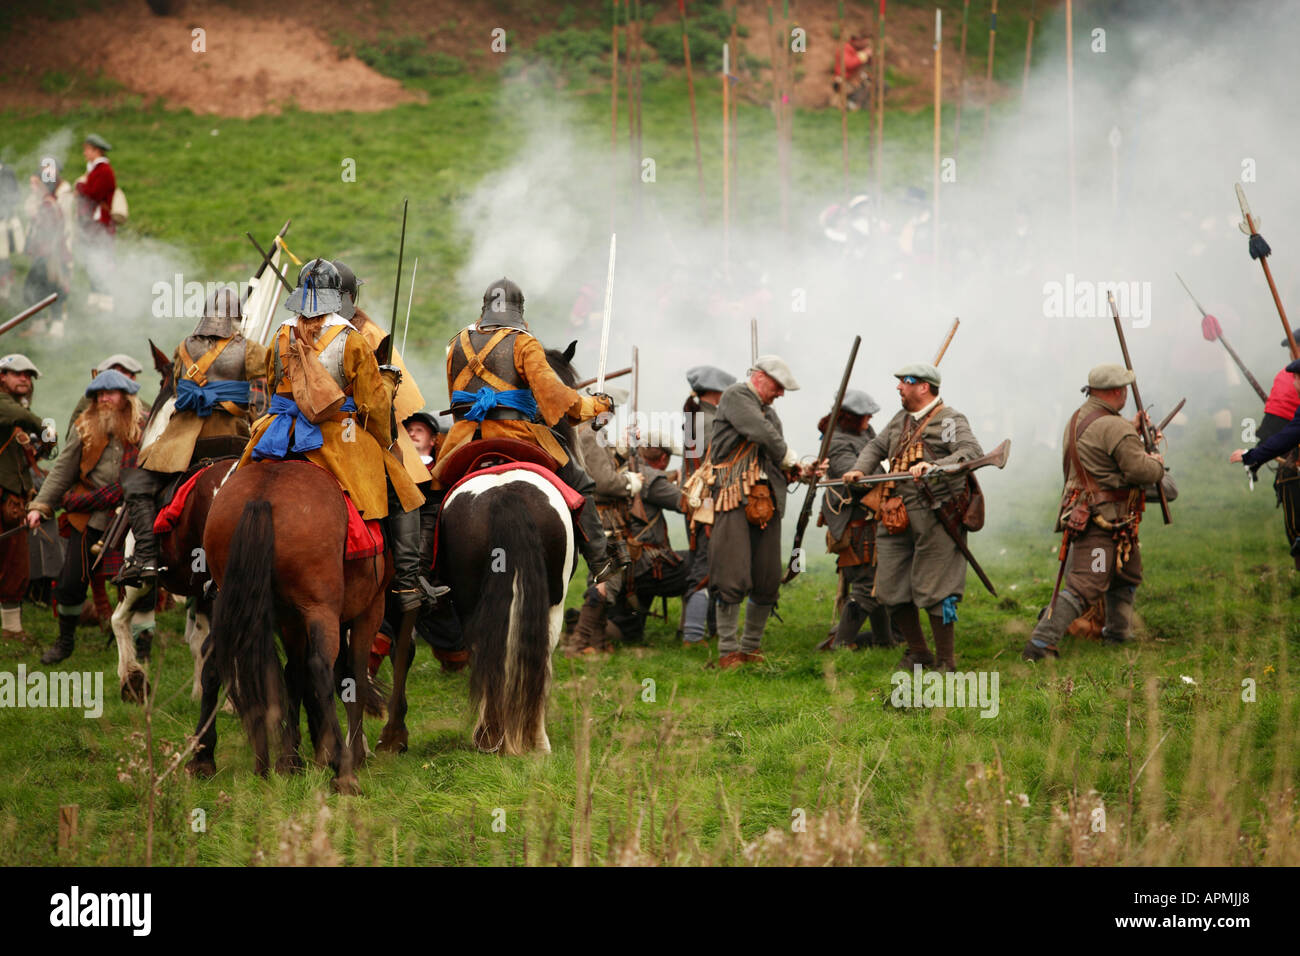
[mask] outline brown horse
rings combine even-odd
[[[299,706],[304,704],[317,761],[333,767],[337,791],[357,794],[356,768],[364,761],[363,709],[382,716],[384,700],[367,676],[368,653],[383,616],[385,593],[394,570],[387,552],[359,560],[344,560],[348,510],[337,482],[329,472],[306,461],[248,463],[231,476],[213,503],[204,532],[204,551],[218,591],[211,633],[212,653],[204,666],[198,749],[187,769],[198,777],[214,774],[216,735],[213,717],[219,685],[225,684],[253,745],[256,771],[264,776],[269,770],[269,739],[279,732],[282,747],[277,772],[299,771]],[[345,747],[334,703],[337,687],[348,714],[349,732]],[[281,672],[273,631],[278,625],[287,659]]]

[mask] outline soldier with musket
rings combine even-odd
[[[175,412],[160,435],[141,451],[137,467],[123,470],[121,482],[125,493],[125,505],[135,543],[133,552],[115,579],[120,583],[146,587],[155,582],[160,570],[158,549],[153,530],[158,508],[157,496],[180,475],[203,459],[240,455],[249,436],[249,380],[264,374],[267,350],[258,343],[247,341],[237,330],[242,311],[236,289],[230,287],[213,290],[205,304],[204,313],[192,333],[178,344],[172,358]]]
[[[784,440],[782,424],[771,403],[799,385],[786,362],[773,354],[757,358],[747,380],[731,385],[721,395],[713,425],[708,463],[713,506],[713,526],[709,549],[709,588],[717,598],[718,667],[727,668],[762,660],[761,643],[769,615],[777,602],[782,574],[780,528],[789,483],[813,472],[797,467],[798,457]],[[739,634],[741,605],[748,598],[743,635]]]
[[[834,637],[822,648],[851,647],[856,650],[865,644],[891,646],[900,640],[892,628],[887,608],[873,596],[876,568],[877,512],[880,493],[864,495],[852,485],[826,487],[817,523],[826,527],[827,551],[836,555],[840,594],[845,598]],[[869,421],[881,408],[867,392],[850,389],[845,392],[828,450],[827,478],[835,480],[854,467],[861,452],[877,434]],[[819,423],[819,431],[824,435],[830,426],[829,415]],[[860,634],[860,628],[869,621],[871,630]]]
[[[1166,474],[1162,456],[1146,452],[1135,423],[1120,416],[1127,401],[1128,387],[1136,380],[1133,372],[1118,364],[1104,364],[1091,369],[1084,391],[1089,397],[1070,419],[1063,437],[1063,468],[1065,483],[1056,528],[1063,536],[1062,572],[1066,582],[1042,615],[1021,654],[1027,662],[1059,656],[1058,646],[1070,624],[1099,599],[1104,599],[1105,623],[1101,636],[1106,643],[1121,643],[1130,636],[1136,588],[1142,581],[1142,562],[1138,535],[1149,487],[1164,481]]]
[[[684,484],[708,457],[714,419],[722,392],[737,381],[733,375],[713,366],[703,365],[687,369],[686,377],[692,391],[684,405],[683,464],[681,477]],[[709,560],[709,525],[696,525],[687,520],[689,546],[682,617],[682,637],[684,647],[707,647],[707,636],[713,629],[713,606],[708,590]]]
[[[964,593],[967,561],[952,534],[966,535],[960,528],[973,498],[966,474],[919,479],[936,466],[952,465],[976,459],[984,454],[965,416],[942,401],[939,395],[940,373],[934,365],[922,363],[907,366],[896,372],[902,408],[879,435],[869,441],[843,479],[848,484],[875,473],[887,461],[889,473],[908,471],[918,480],[887,483],[880,507],[881,525],[887,533],[877,537],[877,562],[874,597],[887,607],[892,621],[907,641],[908,649],[899,663],[899,669],[910,669],[917,664],[942,670],[955,670],[955,627],[958,603]],[[936,650],[928,649],[917,608],[926,609]]]

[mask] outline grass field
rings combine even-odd
[[[548,726],[553,755],[509,760],[470,748],[466,675],[444,675],[423,647],[411,678],[410,753],[372,759],[360,775],[363,798],[337,798],[319,767],[295,778],[254,778],[249,747],[234,717],[219,715],[218,777],[200,783],[177,771],[160,782],[150,816],[149,774],[162,775],[197,721],[179,612],[162,614],[152,673],[159,693],[152,717],[116,699],[114,651],[88,630],[66,666],[105,672],[105,713],[94,721],[77,711],[0,709],[0,864],[424,864],[561,863],[1300,864],[1296,790],[1300,716],[1291,662],[1300,632],[1291,610],[1299,593],[1267,486],[1248,494],[1206,429],[1175,450],[1182,493],[1169,529],[1149,514],[1143,534],[1147,581],[1139,592],[1137,642],[1121,650],[1076,641],[1057,664],[1025,665],[1018,653],[1053,585],[1055,537],[1048,532],[1056,489],[1050,476],[1029,495],[992,501],[990,527],[972,543],[1003,597],[991,599],[971,576],[958,627],[958,666],[1000,673],[1000,712],[989,720],[970,709],[886,711],[895,651],[819,654],[836,585],[825,558],[787,588],[765,643],[765,666],[710,672],[675,643],[674,623],[651,622],[647,643],[598,660],[557,660]],[[26,156],[57,129],[106,133],[134,214],[128,231],[178,248],[208,279],[246,279],[251,262],[244,229],[264,239],[293,214],[292,248],[347,257],[372,284],[370,306],[389,295],[402,195],[413,198],[407,249],[423,256],[412,324],[413,347],[433,347],[475,306],[455,285],[465,252],[454,209],[486,174],[513,160],[519,139],[502,121],[501,104],[542,112],[557,98],[584,143],[608,146],[608,91],[578,79],[546,95],[485,74],[412,77],[430,101],[373,114],[285,114],[238,121],[133,107],[55,117],[3,115],[7,157]],[[681,78],[672,74],[645,87],[645,141],[668,191],[693,196],[694,161]],[[775,223],[772,114],[747,104],[740,107],[738,220],[757,230]],[[839,115],[827,112],[796,117],[796,190],[811,193],[840,180]],[[42,369],[38,410],[65,422],[87,373],[62,344],[29,339],[21,343]],[[928,180],[905,156],[927,156],[932,117],[926,112],[888,114],[887,190]],[[996,65],[998,79],[1014,85],[1023,53],[1024,23],[1003,12]],[[70,847],[58,848],[58,807],[79,806],[78,831]],[[853,116],[853,173],[866,174],[866,116]],[[77,327],[73,347],[101,357],[108,329]],[[56,636],[52,618],[29,605],[24,623],[47,644]],[[721,137],[714,123],[701,129],[706,163],[720,169]],[[37,660],[3,647],[0,671]],[[701,114],[720,108],[716,89],[699,89]],[[987,43],[987,23],[971,19],[971,46]],[[718,191],[712,183],[702,215],[717,217]],[[340,179],[344,158],[357,160],[356,183]],[[947,0],[948,43],[962,6]],[[179,329],[150,331],[160,343],[179,337]]]
[[[508,759],[477,753],[470,747],[465,675],[444,675],[423,647],[411,682],[410,753],[372,758],[360,775],[363,798],[332,796],[326,771],[265,780],[252,776],[250,749],[233,716],[219,716],[218,777],[201,783],[178,771],[161,782],[154,811],[152,861],[157,864],[346,863],[378,864],[647,863],[1296,864],[1296,766],[1300,721],[1291,656],[1300,630],[1290,613],[1300,585],[1282,550],[1277,516],[1265,487],[1247,497],[1232,469],[1201,469],[1186,469],[1173,527],[1149,517],[1143,533],[1147,583],[1139,590],[1137,642],[1121,650],[1075,640],[1062,660],[1049,666],[1023,664],[1017,653],[1052,587],[1048,491],[1013,516],[997,515],[998,538],[976,536],[974,545],[1004,597],[994,601],[971,578],[958,627],[958,666],[1000,674],[1000,712],[987,720],[971,709],[896,711],[882,708],[897,657],[893,651],[821,654],[811,649],[826,631],[835,580],[822,562],[787,588],[765,644],[767,665],[725,672],[703,670],[701,654],[681,651],[670,625],[652,621],[648,643],[599,660],[557,660],[548,727],[555,753],[548,757]],[[107,700],[101,720],[87,720],[77,711],[0,710],[0,863],[140,864],[146,860],[147,783],[144,712],[113,697],[115,654],[85,630],[69,666],[105,671]],[[198,706],[189,699],[190,664],[176,613],[161,617],[162,645],[153,665],[159,702],[153,716],[155,774],[161,774],[194,726]],[[79,835],[71,849],[57,849],[58,807],[79,805]],[[29,608],[27,626],[50,642],[54,623]],[[195,809],[205,811],[206,832],[192,831]],[[1242,699],[1247,679],[1256,683],[1253,703]]]

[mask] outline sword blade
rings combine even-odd
[[[601,394],[604,390],[612,309],[616,253],[616,234],[611,233],[608,262],[607,279],[604,302],[602,329],[596,387],[596,392]]]

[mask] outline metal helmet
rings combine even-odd
[[[222,338],[228,338],[238,333],[242,315],[241,303],[237,286],[232,283],[219,285],[207,298],[203,315],[191,335],[198,336],[210,336]]]
[[[338,311],[343,318],[351,321],[356,312],[356,307],[359,297],[359,287],[365,284],[348,265],[340,260],[333,260],[332,264],[338,272],[341,278],[342,303]]]
[[[483,305],[481,315],[477,325],[482,330],[505,327],[529,329],[523,316],[524,298],[521,288],[506,277],[502,277],[489,285],[483,296]]]
[[[337,268],[328,260],[317,258],[305,264],[299,274],[297,287],[285,302],[284,307],[295,314],[310,318],[339,312],[342,305],[342,278]]]

